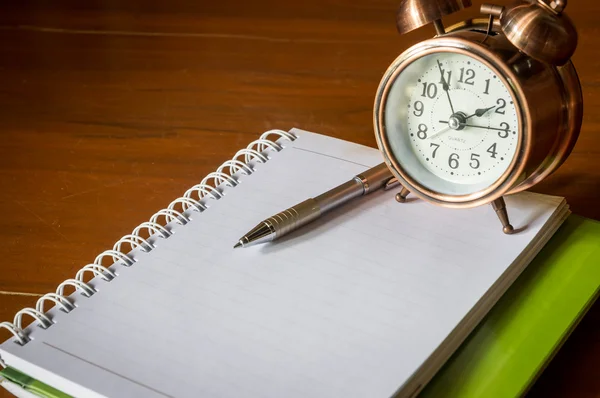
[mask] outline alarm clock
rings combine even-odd
[[[515,231],[510,223],[504,197],[530,188],[554,172],[569,155],[578,138],[583,116],[583,102],[579,78],[570,59],[577,46],[577,33],[572,22],[565,14],[566,0],[520,0],[506,7],[489,4],[482,5],[480,10],[486,17],[470,19],[446,28],[441,18],[470,6],[471,0],[403,0],[398,9],[396,22],[399,33],[403,34],[427,24],[432,24],[436,31],[436,35],[409,48],[395,59],[385,73],[377,90],[374,107],[374,127],[377,144],[390,170],[402,187],[395,199],[403,203],[409,193],[438,205],[462,209],[491,203],[502,224],[503,230],[507,235]]]

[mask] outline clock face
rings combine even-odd
[[[465,195],[480,191],[495,183],[509,168],[515,156],[521,135],[519,112],[512,94],[496,71],[477,59],[463,54],[448,52],[439,52],[419,58],[403,70],[392,83],[384,108],[384,123],[385,133],[394,157],[402,167],[414,180],[433,191],[450,195]]]

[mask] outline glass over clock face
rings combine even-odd
[[[391,85],[383,110],[383,124],[387,141],[394,157],[403,169],[412,179],[432,191],[446,195],[468,195],[485,189],[494,184],[509,168],[515,155],[521,135],[519,112],[514,97],[497,72],[476,58],[459,53],[447,52],[438,52],[421,57],[401,71]]]

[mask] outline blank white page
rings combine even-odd
[[[507,199],[509,214],[515,228],[527,227],[517,235],[505,236],[491,206],[466,210],[444,209],[416,199],[401,205],[394,200],[395,191],[381,191],[353,202],[280,241],[244,249],[231,248],[238,238],[262,219],[350,179],[354,175],[382,161],[378,150],[298,130],[299,138],[247,176],[242,176],[239,186],[225,188],[224,198],[207,202],[211,206],[202,213],[194,213],[192,222],[175,228],[173,237],[158,240],[156,250],[135,254],[138,260],[132,267],[114,266],[120,276],[110,282],[92,281],[99,291],[90,298],[77,297],[77,308],[70,313],[50,312],[56,324],[45,330],[34,328],[31,342],[22,347],[9,340],[1,346],[0,353],[7,363],[72,395],[124,397],[388,397],[398,392],[410,394],[401,388],[506,271],[557,209],[562,199],[524,193]]]

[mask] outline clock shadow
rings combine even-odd
[[[600,217],[600,173],[597,167],[597,159],[592,162],[588,162],[588,171],[584,173],[579,173],[567,172],[560,169],[554,174],[531,189],[531,191],[539,193],[565,197],[573,213],[584,217],[598,220]]]
[[[513,234],[518,234],[527,230],[528,226],[529,226],[529,222],[524,225],[518,228],[515,228],[512,233]]]

